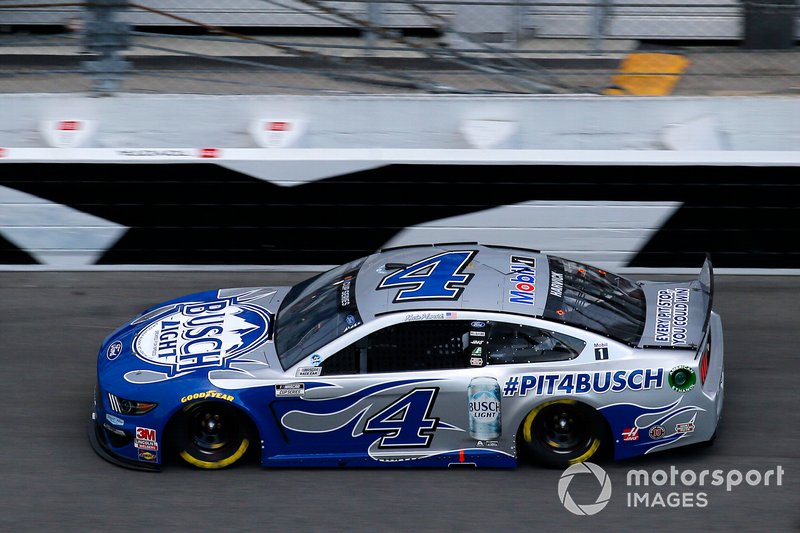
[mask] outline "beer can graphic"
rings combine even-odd
[[[499,438],[501,434],[501,403],[500,388],[497,380],[491,377],[476,377],[471,380],[468,389],[469,432],[471,437],[477,440],[491,440]]]

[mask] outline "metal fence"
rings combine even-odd
[[[89,92],[99,95],[130,93],[258,94],[381,93],[409,92],[482,94],[495,93],[654,95],[790,94],[800,89],[800,54],[795,46],[797,9],[794,0],[420,0],[412,3],[389,0],[350,1],[304,0],[94,0],[90,2],[38,2],[30,0],[0,0],[0,92]]]

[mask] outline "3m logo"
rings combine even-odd
[[[149,428],[137,427],[136,430],[134,442],[134,447],[140,450],[158,451],[158,445],[156,441],[156,430]]]
[[[156,440],[156,432],[154,429],[138,427],[136,429],[136,438],[141,440],[154,441]]]

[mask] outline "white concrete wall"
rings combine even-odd
[[[479,146],[489,148],[576,150],[796,150],[800,143],[800,99],[788,97],[679,97],[517,96],[250,96],[133,95],[102,98],[48,94],[24,95],[0,95],[0,148],[48,146],[43,130],[48,121],[78,120],[91,122],[96,131],[81,144],[85,147],[133,148],[186,147],[250,148],[260,146],[249,130],[258,120],[289,121],[302,131],[287,147],[310,148],[433,148],[452,149],[477,147],[465,130],[472,121],[483,121],[485,129],[508,134],[496,143],[478,140]]]

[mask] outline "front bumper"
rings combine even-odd
[[[159,465],[150,463],[140,462],[121,457],[113,453],[107,445],[105,436],[102,428],[96,419],[96,414],[93,412],[89,419],[88,428],[88,435],[91,446],[98,455],[109,462],[118,466],[141,471],[159,472],[161,469]]]

